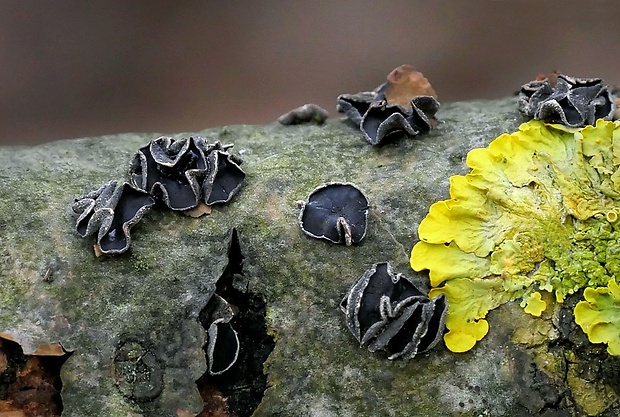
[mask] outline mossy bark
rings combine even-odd
[[[270,384],[255,415],[336,416],[429,416],[612,415],[618,411],[617,361],[606,354],[603,347],[590,345],[575,335],[571,308],[556,305],[553,315],[533,320],[512,302],[490,313],[491,333],[470,352],[454,355],[442,346],[409,362],[388,361],[383,354],[360,349],[346,328],[338,305],[347,288],[374,263],[387,261],[423,289],[428,289],[428,277],[409,269],[409,252],[417,240],[416,230],[432,203],[448,197],[449,176],[466,173],[465,157],[470,149],[484,146],[502,133],[515,131],[522,121],[513,98],[443,105],[439,113],[440,124],[430,134],[414,138],[402,138],[377,148],[364,142],[359,131],[345,121],[335,120],[320,126],[230,126],[198,132],[210,140],[236,144],[232,152],[240,155],[248,178],[240,193],[227,205],[214,207],[212,214],[197,219],[161,209],[150,211],[134,230],[131,252],[117,257],[95,257],[91,241],[80,239],[74,232],[74,222],[68,209],[75,198],[113,179],[125,180],[130,157],[157,134],[130,134],[54,142],[37,147],[0,147],[0,330],[20,343],[27,355],[43,344],[58,343],[73,353],[62,368],[64,416],[193,415],[203,407],[194,381],[206,371],[203,345],[206,333],[197,320],[225,267],[227,241],[231,227],[238,231],[245,255],[244,269],[251,291],[263,294],[267,303],[267,323],[277,343],[265,366]],[[335,181],[355,183],[370,201],[368,233],[361,245],[348,247],[310,238],[298,228],[298,200],[304,200],[316,186]],[[137,400],[114,359],[121,347],[134,343],[136,352],[148,352],[155,358],[143,378],[161,386],[157,397]]]

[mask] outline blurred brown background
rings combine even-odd
[[[16,144],[36,143],[55,139],[132,131],[170,132],[199,130],[211,126],[238,123],[268,123],[288,110],[308,102],[318,103],[335,116],[335,100],[338,94],[372,89],[382,82],[389,71],[403,63],[413,64],[430,79],[442,102],[507,96],[538,73],[557,69],[572,76],[601,77],[609,84],[620,84],[620,1],[437,0],[431,1],[396,0],[391,2],[363,1],[259,1],[123,0],[94,1],[72,0],[3,0],[0,4],[0,142]]]

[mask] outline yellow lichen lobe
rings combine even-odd
[[[430,281],[432,286],[436,287],[445,281],[456,278],[481,278],[488,274],[490,260],[464,252],[453,242],[448,245],[429,244],[421,241],[418,245],[414,246],[410,260],[411,266],[415,271],[420,271],[426,269],[430,270]]]
[[[612,355],[620,355],[620,288],[615,280],[610,280],[606,287],[588,288],[584,289],[584,296],[585,300],[578,303],[574,309],[575,321],[588,336],[591,343],[608,343],[608,352]]]
[[[521,305],[526,313],[530,314],[536,317],[540,317],[542,313],[546,308],[546,302],[542,298],[540,292],[535,292],[531,293],[528,297],[524,299]]]
[[[444,337],[445,344],[451,351],[460,353],[470,349],[487,334],[489,327],[487,321],[483,319],[489,311],[511,300],[511,293],[502,291],[503,283],[501,278],[480,279],[456,278],[446,282],[442,287],[432,288],[429,294],[430,299],[444,293],[449,302],[449,307],[446,319],[446,327],[448,331]]]

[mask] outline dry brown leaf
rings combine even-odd
[[[548,73],[540,73],[536,75],[535,81],[541,81],[548,80],[550,85],[553,87],[555,87],[557,83],[558,76],[561,73],[556,70],[552,72],[547,74]]]
[[[95,255],[97,257],[101,257],[99,256],[103,255],[103,252],[98,244],[94,244],[93,246]]]
[[[45,367],[38,356],[28,356],[25,365],[18,372],[16,376],[16,381],[9,386],[8,390],[7,397],[13,405],[23,411],[26,417],[37,416],[59,416],[58,404],[56,400],[59,395],[58,389],[55,385],[56,376],[49,374]]]
[[[228,411],[227,403],[226,400],[216,386],[202,379],[198,380],[198,388],[203,399],[204,403],[204,407],[197,417],[230,417],[231,415]]]
[[[62,356],[66,354],[66,353],[60,344],[42,344],[44,345],[39,345],[35,351],[32,355],[37,356]],[[11,335],[7,333],[0,332],[0,339],[4,339],[9,341],[14,342],[19,344],[17,340]],[[4,365],[6,368],[6,358],[0,350],[0,372],[4,371],[3,370],[3,356],[4,358]]]
[[[422,73],[418,71],[411,65],[401,65],[393,70],[387,77],[387,86],[385,92],[385,97],[388,103],[392,105],[411,106],[411,101],[414,97],[423,95],[430,96],[437,98],[436,94],[428,80],[424,77]]]
[[[8,333],[0,332],[0,338],[17,343],[17,342],[14,337],[10,334]]]
[[[185,215],[196,218],[203,216],[201,215],[210,214],[212,211],[212,206],[208,205],[203,202],[201,202],[194,208],[183,212]]]
[[[46,344],[42,345],[39,345],[33,355],[38,356],[62,356],[66,354],[66,353],[60,344]]]

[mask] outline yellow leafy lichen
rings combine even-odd
[[[539,291],[553,292],[557,303],[581,288],[605,286],[620,270],[620,124],[599,120],[596,125],[580,129],[568,129],[535,121],[523,124],[517,133],[501,135],[485,148],[471,150],[466,158],[471,173],[450,178],[450,199],[434,203],[419,227],[420,242],[415,245],[411,254],[411,267],[417,271],[428,269],[432,286],[431,295],[445,294],[450,305],[446,321],[448,331],[444,338],[448,348],[457,352],[467,351],[486,335],[488,327],[485,317],[488,311],[510,301],[520,299],[526,312],[539,317],[547,306]]]
[[[595,288],[585,288],[584,293],[585,301],[579,302],[574,309],[575,319],[576,322],[588,336],[589,340],[593,343],[608,343],[608,352],[613,355],[620,355],[620,288],[615,280],[610,280],[607,286]]]
[[[540,317],[542,313],[546,308],[546,302],[543,300],[540,292],[532,292],[527,298],[523,300],[522,307],[524,307],[524,311],[527,313],[537,317]]]

